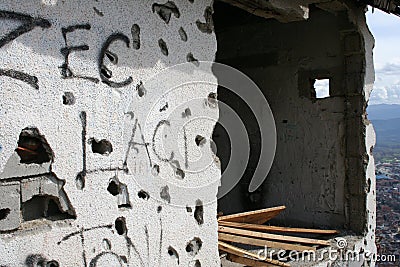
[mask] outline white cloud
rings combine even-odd
[[[376,9],[374,13],[370,12],[367,13],[367,19],[369,27],[375,38],[374,59],[376,74],[374,89],[371,95],[370,104],[378,104],[382,103],[393,104],[400,104],[400,52],[398,48],[400,44],[400,19],[396,16],[387,14]]]
[[[388,104],[400,104],[400,84],[395,84],[395,85],[383,87],[376,87],[375,85],[370,100],[370,104],[383,104],[381,103]]]
[[[382,66],[384,67],[376,68],[376,72],[378,76],[380,74],[387,75],[400,75],[400,63],[394,62],[389,62]]]
[[[400,62],[388,62],[381,67],[376,69],[376,78],[374,86],[374,90],[373,90],[371,95],[370,104],[379,104],[383,103],[388,104],[400,104]]]

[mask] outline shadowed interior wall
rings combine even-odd
[[[247,188],[258,159],[260,136],[257,124],[245,106],[223,88],[219,88],[218,95],[219,99],[232,105],[245,122],[251,143],[251,154],[248,166],[242,179],[235,189],[219,201],[219,210],[226,214],[278,205],[286,205],[288,209],[277,218],[277,223],[295,226],[349,228],[359,232],[363,231],[366,222],[365,191],[365,172],[363,163],[365,154],[363,114],[365,114],[364,85],[365,64],[364,43],[355,25],[350,21],[346,11],[328,12],[315,7],[310,9],[310,19],[301,22],[281,23],[272,19],[264,19],[218,2],[215,6],[214,21],[218,44],[216,61],[230,65],[244,72],[259,86],[267,99],[274,115],[277,131],[277,146],[275,159],[271,170],[264,184],[255,193],[248,193]],[[223,169],[226,165],[229,145],[225,140],[223,132],[217,126],[214,136]],[[329,97],[316,100],[313,79],[329,79]]]

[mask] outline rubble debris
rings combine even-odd
[[[235,246],[238,244],[249,246],[274,248],[287,251],[308,252],[316,251],[319,246],[328,246],[331,244],[329,240],[324,239],[310,238],[310,236],[317,235],[317,236],[324,235],[326,236],[338,234],[337,230],[298,228],[276,226],[264,225],[264,223],[275,217],[287,208],[284,206],[279,206],[265,209],[223,216],[219,216],[218,221],[218,245],[220,252],[225,253],[227,260],[248,266],[290,266],[290,264],[281,260],[271,258],[266,255],[261,257],[254,252]],[[301,236],[306,235],[306,237]]]
[[[241,213],[223,216],[222,216],[218,218],[218,222],[222,221],[229,222],[254,223],[252,224],[263,224],[269,220],[276,216],[284,210],[287,208],[284,206],[278,206],[280,207],[276,207],[259,210]]]

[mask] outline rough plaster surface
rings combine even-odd
[[[169,161],[160,159],[156,152],[163,144],[162,136],[154,133],[158,124],[178,108],[181,113],[192,106],[182,105],[191,97],[207,99],[208,94],[216,91],[216,86],[208,85],[185,87],[179,94],[165,95],[168,89],[161,84],[146,89],[146,80],[168,66],[188,61],[201,60],[214,61],[216,42],[209,16],[211,1],[82,1],[6,1],[0,3],[1,33],[0,38],[0,113],[1,120],[0,143],[0,209],[9,209],[9,215],[0,221],[0,266],[38,266],[42,264],[59,264],[55,266],[219,266],[217,242],[216,202],[209,204],[201,200],[217,195],[217,186],[205,193],[189,194],[181,187],[193,187],[219,177],[218,165],[212,164],[201,172],[184,174],[183,180]],[[23,164],[15,151],[21,131],[27,127],[35,127],[47,142],[54,154],[52,161],[41,164]],[[208,143],[215,123],[210,120],[206,122],[195,122],[187,125],[187,154],[194,157],[199,153],[195,140],[196,135],[204,136]],[[169,133],[177,139],[180,147],[184,146],[182,129],[174,128],[175,121],[170,121]],[[61,217],[47,217],[51,204],[50,200],[54,200],[62,212]],[[34,220],[24,220],[24,205],[40,216]],[[208,113],[211,118],[218,119],[218,109],[214,108]],[[158,113],[148,117],[149,110],[157,103]],[[189,112],[196,116],[196,107]],[[38,202],[29,202],[35,195]],[[132,137],[134,127],[137,133]]]

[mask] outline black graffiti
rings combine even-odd
[[[128,252],[129,260],[130,260],[131,251],[131,247],[139,259],[142,267],[146,266],[145,265],[143,259],[140,254],[136,247],[132,241],[130,237],[127,236],[129,235],[125,235],[125,238]]]
[[[81,51],[85,51],[89,50],[89,46],[85,44],[84,45],[72,46],[69,45],[67,39],[67,34],[70,33],[74,32],[76,30],[90,30],[92,25],[88,24],[78,24],[80,25],[75,25],[69,26],[65,28],[63,26],[62,30],[62,34],[64,39],[65,47],[61,48],[60,52],[64,57],[64,62],[59,68],[61,69],[61,73],[62,77],[66,79],[71,78],[78,78],[85,79],[91,81],[98,84],[99,80],[98,79],[93,77],[85,76],[74,74],[69,65],[69,55],[73,52]]]
[[[33,88],[39,90],[38,79],[36,76],[33,76],[23,72],[11,69],[0,69],[0,76],[5,76],[22,81],[28,84],[33,87]]]
[[[152,141],[152,149],[154,153],[160,161],[168,162],[172,161],[174,157],[174,153],[172,152],[171,151],[171,155],[169,159],[168,158],[164,158],[156,151],[155,142],[156,135],[159,129],[162,125],[165,125],[170,126],[170,122],[165,120],[161,120],[157,125],[154,131]]]
[[[149,237],[149,233],[147,225],[145,225],[145,234],[146,238],[147,252],[147,257],[148,263],[149,265],[150,255],[150,248]]]
[[[128,159],[131,149],[133,149],[138,153],[139,151],[137,147],[136,148],[137,145],[145,147],[146,151],[149,161],[150,167],[152,166],[152,162],[149,151],[148,146],[151,144],[146,142],[142,131],[141,126],[137,119],[136,118],[133,126],[131,135],[124,161],[123,166],[124,164],[124,170],[127,170],[127,163]],[[137,128],[140,132],[140,134],[142,142],[138,142],[134,141],[135,139],[136,132]],[[135,117],[132,111],[131,118]]]
[[[80,233],[79,234],[82,246],[82,255],[83,263],[85,267],[87,266],[86,253],[85,246],[84,229],[82,226]]]
[[[99,70],[101,81],[109,86],[114,88],[118,88],[123,87],[129,85],[133,81],[132,77],[129,77],[125,80],[120,82],[116,82],[109,80],[112,76],[112,72],[105,66],[104,61],[105,57],[111,58],[111,63],[117,64],[118,58],[115,54],[112,53],[108,50],[111,44],[116,41],[119,40],[123,41],[129,49],[129,45],[130,41],[129,38],[125,35],[121,33],[115,33],[110,35],[104,43],[101,49],[99,59]]]
[[[117,171],[122,171],[127,172],[127,168],[124,166],[122,167],[111,167],[99,168],[90,170],[86,170],[86,174],[89,174],[99,172],[113,172],[115,173]]]
[[[159,266],[161,266],[160,263],[161,263],[162,255],[163,239],[163,225],[161,217],[159,218],[160,228],[160,236],[159,251]]]
[[[183,127],[183,131],[184,135],[183,134],[184,140],[184,152],[185,160],[185,164],[186,170],[189,166],[188,157],[188,143],[186,129],[187,128]]]
[[[101,253],[97,255],[93,258],[89,264],[89,267],[96,267],[99,260],[100,259],[103,257],[107,257],[107,255],[113,255],[118,261],[121,267],[124,266],[123,263],[124,261],[122,257],[113,252],[101,252]]]
[[[51,23],[47,20],[42,18],[35,18],[31,16],[25,14],[8,11],[0,10],[0,18],[2,18],[12,20],[18,20],[22,22],[23,23],[19,27],[5,35],[4,37],[0,39],[0,48],[4,46],[6,44],[12,41],[23,34],[28,32],[32,30],[36,27],[47,28],[51,27]]]
[[[85,228],[78,231],[73,232],[69,234],[68,234],[61,239],[61,241],[59,241],[58,240],[57,245],[59,245],[63,242],[66,241],[72,237],[76,236],[81,234],[82,230],[84,232],[92,231],[98,229],[112,229],[113,227],[112,223],[107,225],[104,225],[96,226],[89,228]]]
[[[87,166],[86,162],[87,154],[86,142],[87,136],[87,115],[85,111],[82,111],[79,116],[81,121],[82,127],[81,140],[82,138],[82,171],[78,173],[77,178],[76,176],[76,181],[79,182],[80,186],[79,186],[81,190],[85,187],[85,183],[87,171]]]
[[[20,26],[8,33],[3,36],[0,40],[0,48],[14,40],[23,34],[28,32],[32,30],[36,27],[47,28],[51,27],[51,23],[47,19],[39,18],[35,18],[29,15],[4,10],[0,10],[0,18],[11,20],[17,20],[23,22]],[[20,71],[9,69],[0,69],[0,76],[5,76],[22,81],[28,84],[34,88],[39,89],[38,81],[37,77]]]

